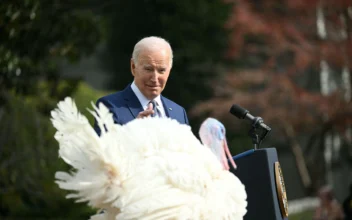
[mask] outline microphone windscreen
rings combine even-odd
[[[239,106],[234,104],[234,106],[233,104],[230,110],[230,113],[241,119],[244,119],[246,115],[249,111]]]

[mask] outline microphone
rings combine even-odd
[[[271,128],[265,124],[264,123],[263,119],[260,117],[255,117],[249,113],[249,111],[243,108],[238,105],[235,104],[231,106],[230,112],[231,114],[239,118],[240,119],[246,119],[252,122],[252,126],[255,128],[261,128],[268,132],[272,131],[271,130]]]

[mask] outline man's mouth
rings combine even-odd
[[[159,86],[154,85],[156,86],[152,85],[147,85],[147,87],[154,89],[158,88]]]

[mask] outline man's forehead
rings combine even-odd
[[[157,64],[160,65],[164,65],[168,64],[168,60],[155,60],[145,59],[141,59],[139,60],[142,65],[153,65]]]
[[[144,66],[165,66],[169,65],[169,60],[167,59],[153,59],[143,58],[145,59],[141,58],[143,59],[139,59],[139,63]]]
[[[170,64],[170,53],[168,53],[168,51],[164,49],[160,49],[156,50],[157,49],[153,50],[143,50],[138,56],[138,62],[139,64],[144,66],[146,65],[153,66],[158,65],[169,66]]]

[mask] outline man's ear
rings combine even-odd
[[[131,72],[134,77],[135,75],[135,70],[136,66],[134,60],[131,58],[130,62]]]

